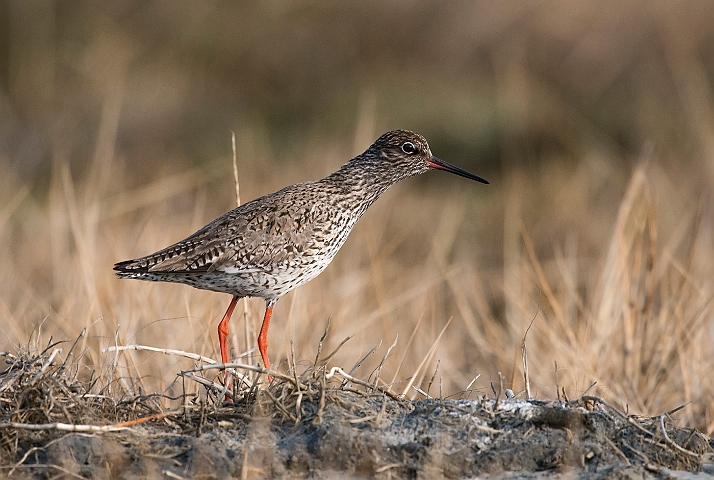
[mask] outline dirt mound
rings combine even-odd
[[[694,429],[674,428],[668,415],[640,419],[615,410],[602,399],[587,396],[567,403],[509,399],[437,400],[408,401],[356,379],[338,369],[315,365],[299,376],[278,375],[268,387],[236,387],[234,404],[210,400],[221,397],[218,387],[210,386],[204,399],[184,402],[182,408],[161,412],[154,395],[115,400],[96,389],[96,382],[78,382],[72,369],[44,352],[7,357],[8,368],[0,373],[0,467],[3,475],[19,478],[49,478],[57,475],[78,478],[230,478],[332,478],[336,477],[453,478],[480,476],[531,478],[565,472],[574,476],[630,478],[652,475],[686,478],[694,472],[714,473],[714,442]]]

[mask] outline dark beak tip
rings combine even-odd
[[[471,173],[467,171],[446,162],[434,156],[433,155],[428,163],[430,168],[438,170],[442,170],[451,173],[473,180],[477,181],[484,184],[490,184],[490,182],[484,178]]]

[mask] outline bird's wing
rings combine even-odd
[[[319,198],[296,197],[290,194],[293,186],[247,203],[223,215],[184,240],[145,257],[116,264],[114,269],[121,272],[152,273],[197,273],[219,271],[230,269],[232,273],[270,270],[274,266],[297,259],[318,240],[327,220],[325,205]]]

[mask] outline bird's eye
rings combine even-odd
[[[403,152],[410,155],[413,154],[417,153],[417,149],[415,145],[410,142],[406,142],[402,144],[401,148]]]

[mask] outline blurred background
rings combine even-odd
[[[136,343],[218,356],[215,329],[230,297],[176,285],[117,280],[110,269],[115,262],[147,254],[181,239],[236,205],[230,134],[235,131],[241,201],[247,201],[293,183],[315,179],[332,172],[387,130],[405,127],[425,135],[435,155],[491,180],[489,187],[433,172],[394,186],[360,221],[344,248],[322,276],[280,300],[271,326],[270,355],[285,367],[293,341],[297,362],[312,362],[329,317],[332,321],[324,354],[352,335],[332,364],[350,367],[373,347],[379,347],[356,371],[366,379],[398,336],[381,376],[384,381],[409,379],[432,396],[493,394],[491,386],[524,390],[521,344],[530,324],[526,344],[532,394],[540,398],[574,397],[593,392],[631,411],[656,415],[690,401],[679,417],[711,434],[714,430],[713,323],[714,234],[710,193],[714,184],[714,3],[707,1],[414,1],[72,2],[14,0],[0,3],[0,246],[0,349],[11,350],[29,341],[73,340],[88,327],[75,355],[87,371],[99,368],[121,395],[144,390],[173,391],[176,371],[191,365],[185,359],[141,352],[117,355],[100,351],[109,345]],[[263,311],[261,300],[251,300],[231,323],[233,354],[252,348]]]

